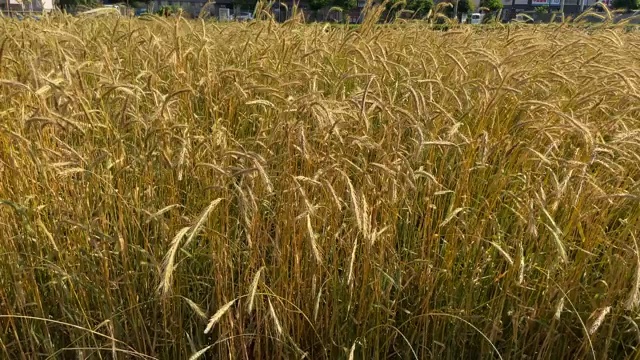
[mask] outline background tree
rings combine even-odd
[[[131,2],[130,6],[134,8],[135,9],[145,9],[145,11],[149,11],[149,4],[150,4],[152,0],[139,0]]]
[[[338,7],[342,9],[342,13],[341,18],[343,20],[348,19],[350,10],[357,7],[357,1],[359,0],[333,0],[333,7]]]
[[[409,10],[413,12],[413,18],[419,18],[424,17],[434,6],[433,0],[389,0],[386,5],[386,9],[387,13],[386,18],[390,20],[394,19],[397,13],[403,10]]]
[[[308,0],[308,5],[311,11],[313,12],[314,20],[318,19],[317,18],[318,11],[328,6],[330,0]]]
[[[406,0],[388,0],[385,7],[386,9],[386,13],[385,18],[387,21],[391,21],[395,18],[397,13],[407,6],[404,4],[400,4],[400,2],[404,2]]]
[[[503,8],[503,4],[501,0],[481,0],[480,5],[480,7],[485,7],[489,9],[490,11],[494,12],[499,10]]]
[[[178,13],[182,10],[179,6],[174,4],[175,5],[165,5],[161,7],[156,12],[157,15],[164,16],[168,17]]]
[[[445,14],[452,19],[456,14],[459,21],[462,14],[466,14],[472,12],[474,9],[474,3],[470,0],[458,0],[457,9],[457,15],[455,9],[455,4],[456,0],[449,0],[447,1],[453,5],[445,10]]]
[[[414,11],[414,16],[418,18],[418,17],[422,17],[426,15],[432,9],[434,5],[433,0],[408,0],[406,8],[410,10]]]
[[[539,6],[535,8],[535,12],[539,14],[544,14],[549,13],[549,6],[547,5],[542,5],[544,6]]]
[[[352,9],[356,7],[357,7],[357,0],[333,0],[333,6],[342,8],[344,12],[347,12]]]
[[[615,9],[625,9],[629,11],[631,10],[640,9],[640,0],[614,0],[612,3],[612,7]]]
[[[234,14],[237,14],[242,11],[247,11],[251,10],[251,11],[255,9],[256,1],[254,0],[234,0],[232,1],[233,5],[233,10]]]
[[[464,14],[471,13],[474,9],[474,3],[470,0],[459,0],[458,3],[458,14]]]

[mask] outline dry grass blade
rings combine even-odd
[[[448,215],[444,221],[440,223],[439,227],[443,227],[445,226],[451,221],[461,212],[466,209],[464,208],[456,208]]]
[[[43,231],[48,239],[52,245],[54,250],[59,253],[59,249],[51,233],[46,227],[40,218],[39,220],[38,218],[37,223],[38,227]]]
[[[181,205],[177,204],[173,204],[165,207],[150,215],[148,219],[147,219],[145,223],[148,223],[154,220],[163,214],[177,207],[181,207]]]
[[[267,298],[268,302],[269,310],[269,312],[276,328],[278,335],[282,336],[283,334],[283,330],[280,322],[276,314],[272,304],[269,298]]]
[[[562,262],[567,262],[568,259],[564,245],[561,239],[562,232],[557,225],[547,210],[542,205],[541,208],[543,213],[549,221],[551,225],[544,224],[550,229],[554,240],[554,244],[555,244]]]
[[[196,360],[200,358],[203,355],[210,349],[215,345],[210,345],[196,352],[189,357],[189,360]]]
[[[514,263],[512,258],[501,246],[496,243],[492,241],[489,241],[487,240],[505,259],[510,265],[514,265],[512,264]]]
[[[628,298],[625,304],[625,309],[629,310],[633,310],[637,307],[640,302],[640,249],[635,235],[632,233],[629,235],[632,237],[634,245],[634,253],[636,260],[634,276],[632,285],[629,293]]]
[[[250,286],[248,301],[248,311],[250,314],[253,310],[255,297],[260,279],[260,277],[262,270],[266,267],[262,266],[255,274]]]
[[[314,232],[311,223],[311,219],[309,214],[307,214],[306,217],[306,224],[310,241],[310,243],[313,255],[318,265],[322,264],[322,255],[319,248],[316,240],[317,236]]]
[[[160,291],[165,295],[170,291],[171,287],[171,282],[172,276],[175,266],[175,257],[182,239],[190,229],[189,227],[184,227],[176,234],[171,243],[169,250],[165,256],[163,263],[163,267],[161,279],[162,279],[158,289]]]
[[[219,321],[229,310],[235,303],[236,299],[230,301],[221,307],[210,319],[205,330],[204,329],[204,334],[208,334]]]
[[[589,328],[589,332],[588,330],[589,335],[594,335],[600,327],[604,321],[604,320],[607,314],[608,315],[611,310],[611,306],[608,306],[597,310],[590,316],[595,318],[594,319],[592,324]]]
[[[354,242],[353,248],[351,253],[351,257],[349,265],[349,269],[347,283],[349,285],[351,285],[353,279],[354,263],[355,265],[356,256],[356,252],[358,244],[358,242],[357,237]]]
[[[354,360],[356,344],[357,344],[357,341],[354,341],[349,352],[348,360]]]
[[[564,296],[562,297],[561,297],[556,306],[556,310],[554,315],[554,319],[559,320],[560,320],[561,315],[563,310],[564,310],[564,300],[565,300]]]
[[[208,207],[202,212],[195,225],[190,229],[188,238],[185,242],[184,246],[186,246],[191,243],[191,242],[197,235],[199,231],[204,224],[208,217],[210,213],[224,198],[218,198],[210,203]]]
[[[365,231],[364,230],[364,226],[363,224],[364,220],[361,211],[360,207],[355,190],[351,181],[347,175],[344,172],[343,174],[346,179],[349,188],[349,192],[356,220],[357,225],[361,232]]]
[[[109,15],[113,16],[114,15],[119,16],[121,15],[118,9],[112,8],[95,8],[97,9],[93,9],[82,12],[77,15],[82,16],[92,16],[105,15]]]
[[[185,297],[182,298],[187,302],[187,303],[192,310],[201,318],[203,319],[207,319],[206,313],[205,313],[203,309],[194,302],[191,300]]]

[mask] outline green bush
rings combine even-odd
[[[357,0],[333,0],[332,3],[333,6],[339,7],[345,11],[347,11],[357,7]]]
[[[167,6],[169,5],[165,5],[161,7],[156,11],[157,16],[158,15],[163,16],[170,16],[178,13],[182,10],[179,6],[175,5]]]
[[[394,18],[396,14],[404,10],[409,10],[413,12],[413,18],[420,18],[426,16],[433,7],[434,5],[433,0],[391,0],[386,3],[387,18],[390,19]]]
[[[635,10],[640,8],[640,0],[614,0],[611,6],[615,9],[620,9]]]
[[[503,5],[501,0],[481,0],[480,5],[480,7],[484,7],[487,8],[492,11],[496,11],[502,9]]]
[[[408,0],[406,8],[410,10],[414,11],[416,17],[421,17],[427,15],[434,5],[433,0]]]
[[[536,7],[535,12],[541,14],[548,13],[549,9],[549,6],[547,5],[542,6]]]
[[[474,7],[474,3],[470,0],[459,0],[458,7],[458,14],[470,13],[473,12],[475,5]]]
[[[459,17],[462,14],[466,14],[470,13],[474,11],[474,2],[471,0],[459,0],[458,5],[458,9],[457,13]],[[445,14],[449,17],[452,18],[454,15],[455,0],[449,0],[448,2],[452,4],[454,6],[449,7],[445,10]]]
[[[309,0],[308,3],[309,8],[314,12],[316,12],[329,5],[330,1],[328,0]]]

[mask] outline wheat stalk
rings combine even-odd
[[[219,321],[229,310],[235,303],[237,299],[235,299],[228,302],[224,305],[210,318],[206,328],[205,327],[204,334],[208,334]]]
[[[266,267],[262,266],[255,274],[250,286],[248,302],[248,312],[252,312],[253,311],[254,301],[257,289],[259,283],[260,277],[262,270]]]
[[[171,287],[171,281],[173,272],[175,268],[175,257],[182,239],[190,229],[190,227],[184,227],[176,234],[171,243],[169,250],[165,256],[163,263],[163,267],[161,279],[161,282],[157,290],[160,291],[165,295],[170,291]]]

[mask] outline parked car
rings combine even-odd
[[[523,13],[518,13],[520,14],[516,14],[516,16],[512,21],[512,22],[519,23],[533,23],[534,21],[532,17],[528,15]]]
[[[254,19],[253,14],[250,12],[241,12],[237,15],[235,15],[235,20],[238,21],[242,22],[246,21],[250,21]]]
[[[144,8],[136,8],[134,11],[134,16],[138,17],[144,14],[148,14],[148,9]]]
[[[485,15],[480,13],[474,13],[472,14],[471,15],[471,24],[481,24],[483,19]]]

